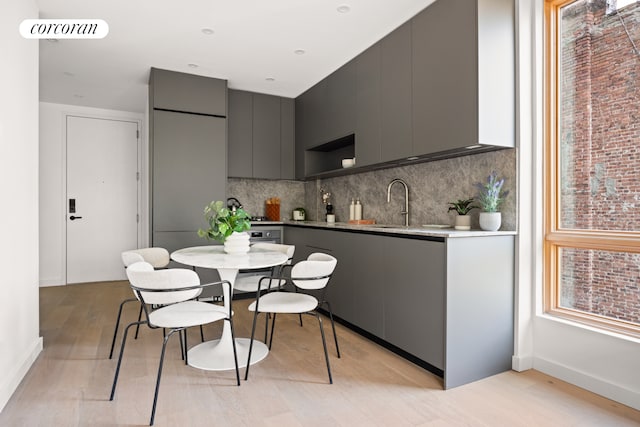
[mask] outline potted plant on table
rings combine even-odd
[[[509,191],[503,191],[503,187],[505,180],[504,178],[499,178],[496,172],[492,170],[485,183],[479,182],[475,184],[479,191],[477,199],[482,210],[479,217],[480,228],[487,231],[496,231],[500,228],[501,222],[501,214],[499,208],[504,199],[509,193]]]
[[[209,225],[209,229],[198,229],[198,236],[216,240],[224,243],[224,250],[228,253],[245,253],[249,251],[249,235],[245,232],[251,228],[251,222],[249,214],[241,208],[237,208],[233,210],[228,209],[223,201],[213,201],[204,208],[204,215]]]
[[[475,198],[470,198],[468,199],[459,199],[454,202],[449,202],[449,207],[448,211],[456,211],[457,214],[454,227],[457,230],[471,230],[471,217],[467,214],[469,214],[471,210],[478,208],[479,207],[473,204]]]

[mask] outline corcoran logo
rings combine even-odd
[[[19,29],[20,33],[24,38],[31,39],[100,39],[105,37],[109,31],[109,26],[104,20],[98,19],[26,19],[20,24]]]

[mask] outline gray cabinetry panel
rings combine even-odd
[[[476,143],[477,139],[477,81],[476,1],[466,0],[438,0],[412,19],[413,47],[413,154],[422,154],[442,151]]]
[[[381,116],[380,71],[380,43],[377,43],[358,56],[356,60],[356,116],[355,149],[357,166],[365,166],[379,163],[381,159],[381,132],[380,128]]]
[[[303,100],[304,104],[304,125],[306,129],[303,142],[306,148],[311,148],[326,142],[328,133],[327,129],[328,117],[328,88],[327,79],[324,79],[308,90]]]
[[[226,81],[178,72],[152,68],[150,77],[152,108],[215,115],[225,117],[227,113],[226,106]]]
[[[450,388],[464,384],[511,369],[514,344],[513,337],[514,307],[514,240],[512,236],[490,236],[492,237],[452,239],[448,239],[446,314],[447,335],[444,386]]]
[[[325,108],[327,108],[326,133],[320,142],[325,143],[345,136],[354,133],[356,120],[356,61],[350,61],[337,70],[327,78],[327,92],[328,104]]]
[[[352,302],[350,316],[351,322],[370,333],[384,340],[384,306],[387,294],[385,289],[389,282],[385,280],[385,270],[389,270],[388,259],[385,254],[384,240],[379,236],[360,234],[344,234],[349,243],[342,246],[348,248],[353,260],[347,268],[352,269],[353,273],[350,282],[352,289]]]
[[[212,200],[224,200],[226,191],[226,119],[185,113],[156,110],[153,113],[153,132],[154,136],[152,148],[153,167],[152,172],[152,226],[154,232],[165,231],[190,231],[195,233],[199,227],[205,226],[203,208]]]
[[[294,99],[290,98],[280,98],[280,152],[281,156],[280,163],[280,179],[295,179],[295,106]]]
[[[388,266],[385,270],[384,339],[440,369],[444,369],[444,342],[445,326],[444,319],[445,295],[445,243],[387,237],[382,237]],[[403,254],[400,256],[393,256],[393,254]]]
[[[253,97],[251,92],[233,90],[229,89],[228,94],[229,112],[228,119],[228,175],[232,177],[253,177],[252,151],[253,129]]]
[[[275,96],[253,93],[253,177],[271,179],[280,179],[280,162],[281,158],[280,147],[280,98]]]
[[[380,41],[381,59],[380,68],[381,82],[380,86],[381,100],[381,162],[389,161],[408,157],[414,154],[412,147],[412,78],[411,23],[407,22]]]

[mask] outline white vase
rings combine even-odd
[[[244,254],[248,252],[250,248],[249,234],[245,232],[237,233],[239,232],[233,232],[230,236],[225,239],[224,244],[224,251],[229,254]]]
[[[501,212],[481,212],[479,218],[479,224],[481,229],[487,231],[496,231],[500,228],[501,224]]]
[[[454,229],[459,230],[470,230],[471,228],[471,216],[467,215],[457,215],[455,219],[455,222]]]

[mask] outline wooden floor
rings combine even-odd
[[[509,372],[443,392],[440,379],[348,330],[338,325],[338,334],[343,356],[339,360],[330,340],[334,385],[328,383],[317,324],[309,317],[301,329],[295,319],[282,316],[278,320],[273,349],[266,359],[252,367],[249,381],[235,385],[233,372],[208,372],[185,366],[180,359],[177,339],[172,341],[168,350],[156,417],[156,426],[523,426],[628,426],[640,424],[640,412],[534,371],[522,373]],[[139,339],[128,343],[115,400],[108,401],[116,361],[107,359],[118,303],[131,294],[125,281],[44,288],[40,292],[40,320],[44,350],[0,415],[0,426],[119,426],[144,425],[148,423],[162,335],[160,331],[144,328]],[[246,309],[248,300],[236,302],[234,322],[238,336],[249,336],[251,319]],[[210,326],[205,329],[206,338],[215,339],[221,328]],[[124,318],[131,321],[136,314],[132,303]],[[199,342],[195,329],[190,336],[190,343]],[[326,322],[327,338],[332,337]]]

